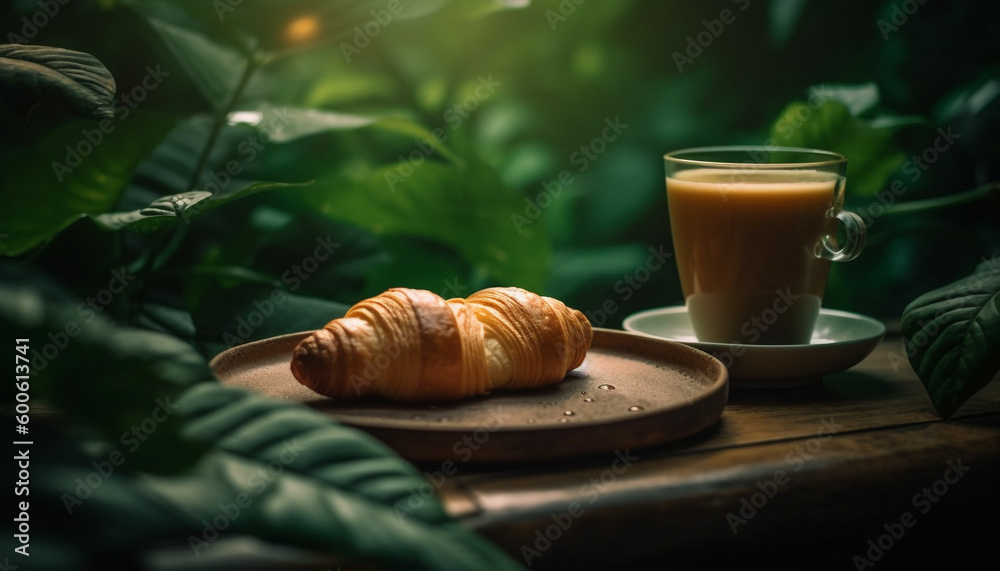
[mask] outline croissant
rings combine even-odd
[[[529,389],[555,383],[563,379],[567,372],[581,365],[591,344],[593,333],[589,321],[579,310],[571,309],[558,300],[517,288],[488,288],[467,297],[446,300],[430,291],[402,288],[395,288],[355,304],[343,318],[335,319],[300,342],[292,353],[291,370],[297,381],[317,392],[335,399],[350,399],[372,394],[399,401],[448,400],[488,394],[495,389]]]

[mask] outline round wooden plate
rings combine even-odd
[[[507,462],[607,454],[681,439],[705,429],[719,419],[727,401],[729,385],[728,372],[720,361],[701,351],[679,343],[621,331],[595,328],[593,343],[584,363],[557,384],[528,391],[497,391],[488,396],[436,403],[401,403],[373,397],[338,402],[302,386],[292,375],[289,366],[293,349],[309,332],[290,334],[241,345],[221,352],[209,364],[222,383],[306,404],[347,425],[356,426],[374,435],[413,462]]]

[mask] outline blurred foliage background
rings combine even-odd
[[[143,284],[143,297],[202,317],[207,299],[223,314],[238,315],[245,297],[215,294],[278,282],[295,295],[348,304],[393,286],[423,287],[447,295],[464,295],[487,285],[518,285],[557,296],[599,320],[607,299],[616,307],[604,325],[615,326],[631,311],[682,302],[675,269],[667,263],[646,282],[621,281],[645,264],[651,247],[671,251],[660,160],[665,151],[698,145],[779,143],[828,148],[849,156],[847,207],[860,209],[872,227],[869,247],[860,260],[835,268],[826,305],[891,318],[918,294],[966,273],[998,249],[996,199],[928,211],[884,214],[883,205],[951,195],[997,179],[1000,45],[989,31],[999,9],[978,3],[751,1],[707,2],[556,2],[401,0],[398,15],[389,15],[387,2],[106,2],[66,4],[30,41],[93,53],[113,72],[122,96],[141,85],[150,65],[166,74],[118,125],[147,139],[107,159],[120,183],[91,214],[138,209],[162,195],[263,181],[312,184],[264,192],[186,225],[161,247],[159,233],[126,236],[112,248],[87,243],[110,239],[80,220],[32,254],[47,271],[64,277],[82,294],[93,290],[81,274],[100,276],[155,249],[156,284]],[[49,132],[70,119],[52,106],[40,106],[26,121],[5,111],[4,157],[52,149],[51,161],[66,154]],[[310,254],[315,238],[329,236],[338,247],[333,257],[298,282],[280,278]],[[914,179],[915,159],[935,144],[938,127],[956,134],[956,141]],[[59,185],[47,171],[22,182],[18,199],[38,205],[44,186]],[[231,112],[200,172],[193,173],[219,110]],[[16,1],[2,29],[18,31],[39,6]],[[618,121],[613,141],[600,139],[607,125]],[[879,197],[898,179],[907,189]],[[86,123],[68,128],[71,143]],[[239,173],[225,173],[233,160]]]
[[[917,295],[957,279],[1000,252],[996,182],[1000,177],[1000,44],[995,35],[1000,3],[904,0],[823,2],[806,0],[627,1],[521,0],[194,0],[7,1],[0,42],[60,47],[92,54],[109,69],[117,84],[115,116],[106,123],[72,116],[50,101],[28,101],[8,77],[1,86],[0,321],[5,337],[32,337],[32,395],[55,415],[38,426],[48,473],[38,500],[61,513],[64,494],[159,397],[185,395],[186,409],[159,430],[158,444],[129,457],[125,476],[112,478],[75,550],[56,551],[64,560],[132,561],[135,546],[198,532],[215,498],[238,491],[245,463],[272,461],[264,442],[275,427],[238,413],[251,396],[206,385],[205,359],[236,343],[322,326],[353,303],[390,287],[410,286],[458,297],[491,285],[517,285],[558,297],[600,326],[617,327],[633,311],[683,303],[675,267],[650,253],[671,252],[661,156],[667,151],[700,145],[781,144],[831,149],[849,157],[847,205],[870,223],[869,244],[859,260],[835,266],[824,305],[894,320]],[[470,563],[495,554],[455,530],[404,528],[376,536],[411,538],[405,546],[353,545],[351,536],[317,537],[310,530],[387,524],[382,513],[422,478],[401,461],[387,470],[316,472],[313,464],[288,466],[318,494],[353,493],[344,513],[301,516],[301,534],[290,539],[266,507],[303,499],[275,486],[239,530],[260,537],[433,569],[437,557]],[[325,459],[340,466],[392,453],[352,432],[312,416],[309,430],[359,442],[362,455]],[[418,519],[430,526],[447,525],[438,504],[430,502]],[[213,414],[229,419],[229,432],[215,433],[195,421]],[[198,477],[172,481],[169,475],[192,468]],[[138,472],[163,474],[163,480],[133,477]]]

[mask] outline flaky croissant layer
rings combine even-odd
[[[580,367],[591,344],[593,331],[585,315],[553,298],[541,296],[519,288],[489,288],[464,298],[444,299],[430,291],[396,288],[355,304],[343,318],[334,319],[299,343],[294,351],[290,369],[297,380],[318,393],[337,399],[350,399],[372,394],[403,401],[459,399],[489,393],[495,389],[528,389],[562,381],[568,371]]]

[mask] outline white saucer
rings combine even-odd
[[[808,385],[819,381],[823,376],[847,369],[858,363],[870,354],[882,339],[886,330],[884,324],[870,317],[837,310],[820,309],[811,343],[798,345],[758,345],[699,342],[695,336],[685,306],[676,306],[642,311],[627,317],[622,324],[625,330],[637,333],[681,342],[711,354],[724,363],[729,370],[733,388],[783,388]]]

